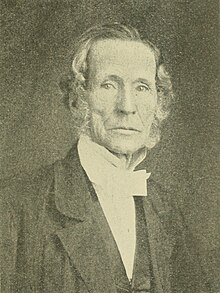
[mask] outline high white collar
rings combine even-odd
[[[107,190],[111,190],[115,194],[124,194],[127,196],[139,195],[146,196],[147,194],[146,179],[150,177],[150,173],[146,173],[146,170],[134,171],[135,167],[145,158],[147,150],[143,149],[135,153],[128,161],[125,156],[119,157],[113,154],[105,148],[92,141],[89,137],[85,135],[81,135],[78,144],[78,150],[81,163],[89,178],[92,183],[102,186]]]

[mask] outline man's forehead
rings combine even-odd
[[[139,64],[148,64],[152,66],[156,66],[156,62],[154,53],[152,49],[148,45],[141,42],[130,40],[110,39],[105,40],[100,40],[94,43],[91,47],[89,55],[89,64],[93,63],[95,65],[106,63],[113,64],[119,63],[119,64],[124,62],[128,65],[133,63],[138,65]],[[131,62],[132,58],[134,62]]]

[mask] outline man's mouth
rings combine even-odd
[[[120,127],[115,127],[110,129],[112,132],[120,134],[124,134],[127,135],[136,133],[141,132],[140,130],[132,127],[128,127],[120,126],[122,127],[118,126]]]

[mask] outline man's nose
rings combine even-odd
[[[136,112],[136,106],[134,97],[131,90],[126,88],[124,88],[119,92],[118,101],[118,108],[119,112],[120,112],[124,114],[135,114]]]

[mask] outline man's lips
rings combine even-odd
[[[137,132],[142,132],[138,129],[133,127],[126,127],[122,126],[120,127],[115,127],[108,129],[111,131],[124,134],[131,134]]]

